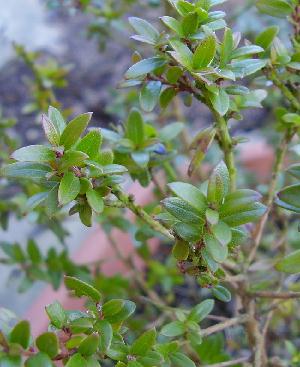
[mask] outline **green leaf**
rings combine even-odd
[[[142,36],[149,41],[151,41],[149,43],[155,44],[158,40],[160,35],[158,31],[148,22],[140,18],[134,17],[129,17],[129,22],[134,29],[138,34]]]
[[[50,143],[51,144],[55,146],[57,146],[59,145],[60,135],[60,131],[59,131],[57,126],[45,115],[43,113],[42,118],[42,123],[43,127],[46,137]]]
[[[162,204],[167,211],[176,218],[183,222],[187,223],[198,224],[203,223],[203,219],[200,212],[193,207],[185,201],[177,197],[170,197],[161,201]]]
[[[102,137],[101,132],[99,129],[94,129],[84,136],[76,146],[76,150],[80,151],[87,154],[91,160],[95,159],[98,156],[102,141]]]
[[[131,354],[136,355],[145,356],[152,348],[156,341],[156,330],[154,329],[150,329],[144,333],[138,338],[134,341],[131,347],[130,352]]]
[[[101,300],[101,295],[99,291],[95,288],[89,284],[85,282],[74,277],[66,276],[65,275],[64,281],[67,288],[73,290],[78,297],[85,296],[89,298],[93,301],[97,303]]]
[[[57,355],[59,350],[58,340],[57,335],[51,332],[46,332],[42,334],[36,339],[36,345],[40,352],[44,352],[46,354],[52,359]]]
[[[210,65],[213,60],[215,56],[216,50],[216,40],[214,36],[215,35],[210,35],[204,39],[197,47],[193,56],[193,69],[198,70],[199,70]]]
[[[80,344],[78,350],[79,353],[84,356],[91,356],[91,355],[95,354],[98,348],[99,341],[99,337],[98,334],[94,333],[92,334],[87,336]]]
[[[128,119],[126,125],[126,137],[132,141],[135,145],[135,146],[139,146],[142,145],[145,139],[144,124],[144,122],[141,113],[136,109],[132,109],[128,117]]]
[[[95,325],[95,329],[98,331],[99,335],[99,348],[100,352],[105,353],[110,347],[112,342],[113,336],[113,330],[111,324],[106,320],[99,320]]]
[[[76,198],[80,191],[80,181],[78,177],[72,172],[69,172],[65,173],[60,183],[58,192],[58,196],[59,204],[61,205],[65,205],[72,201]]]
[[[234,50],[231,56],[232,59],[236,59],[242,57],[249,56],[254,54],[258,54],[265,51],[264,50],[262,47],[261,47],[257,45],[249,45],[247,46],[241,47]]]
[[[277,26],[272,26],[267,28],[258,35],[255,40],[255,44],[259,45],[260,46],[264,49],[267,50],[270,46],[277,35],[279,31],[279,27]]]
[[[298,209],[300,209],[300,184],[296,184],[296,185],[287,186],[278,193],[278,197],[280,200],[280,201],[297,208]]]
[[[219,213],[216,211],[210,208],[207,208],[205,214],[207,222],[212,225],[216,225],[218,223],[219,219]]]
[[[237,79],[238,78],[243,78],[246,76],[253,74],[261,69],[266,66],[267,62],[267,60],[257,59],[247,59],[243,60],[233,61],[231,64],[231,69],[234,73]]]
[[[193,65],[193,54],[191,50],[185,44],[180,41],[176,40],[172,40],[171,39],[170,44],[174,50],[169,53],[182,65],[188,69],[191,69]]]
[[[177,367],[196,367],[195,363],[189,358],[185,355],[179,352],[175,353],[170,355],[170,359],[172,363],[172,366]]]
[[[52,122],[56,129],[60,134],[64,131],[66,124],[63,117],[59,111],[55,108],[51,106],[50,106],[48,110],[48,117],[51,122]]]
[[[105,303],[102,307],[102,312],[105,318],[106,319],[112,316],[113,316],[121,311],[124,305],[124,300],[118,299],[114,299]]]
[[[51,172],[50,166],[40,163],[18,162],[2,167],[0,173],[4,176],[9,178],[20,179],[29,179],[33,181],[41,181],[45,179],[47,174]]]
[[[175,243],[175,244],[172,249],[172,253],[175,258],[180,261],[185,260],[188,258],[190,250],[189,244],[186,241],[178,240]]]
[[[273,17],[284,18],[290,15],[292,11],[292,8],[288,1],[282,0],[258,0],[256,4],[257,8],[263,13],[273,16]]]
[[[173,84],[177,83],[178,79],[179,80],[183,73],[181,68],[177,66],[172,66],[168,68],[166,75],[167,81]]]
[[[231,242],[232,236],[231,230],[229,226],[225,223],[221,221],[220,221],[212,227],[212,231],[215,238],[224,246],[228,245]]]
[[[76,144],[82,133],[84,132],[90,121],[92,116],[92,113],[86,113],[81,115],[80,115],[75,118],[69,122],[63,131],[60,140],[60,145],[64,146],[66,150],[67,149],[71,148],[72,146]]]
[[[174,18],[169,16],[165,16],[161,17],[162,22],[169,28],[179,35],[182,35],[183,37],[183,31],[182,26],[180,22]]]
[[[180,182],[174,182],[169,184],[168,185],[168,186],[173,193],[196,209],[201,213],[204,214],[207,207],[207,203],[206,199],[204,195],[199,189],[192,185],[188,183]]]
[[[47,354],[42,353],[38,353],[28,358],[25,363],[25,367],[53,367],[53,364],[51,360]],[[9,366],[4,366],[7,367],[11,367]]]
[[[188,37],[196,32],[198,28],[198,15],[195,11],[194,13],[190,13],[184,17],[181,23],[182,25],[182,30],[185,37]]]
[[[207,197],[209,202],[220,204],[222,203],[225,197],[229,190],[229,186],[230,182],[229,173],[226,165],[222,160],[216,167],[213,171],[210,177],[208,185],[208,192]]]
[[[177,93],[175,89],[172,87],[167,87],[169,88],[165,88],[160,95],[160,100],[159,98],[161,108],[165,109],[170,103],[174,97],[175,97]]]
[[[80,167],[84,165],[84,161],[90,157],[87,154],[80,151],[70,150],[65,152],[62,158],[60,159],[59,164],[59,171],[62,171],[74,166]]]
[[[64,310],[59,302],[55,301],[55,302],[45,307],[47,314],[51,322],[56,328],[61,329],[62,329],[66,322],[66,314]]]
[[[296,250],[282,259],[277,262],[275,266],[276,270],[282,272],[291,274],[295,274],[300,272],[300,250]]]
[[[27,252],[29,256],[29,257],[33,264],[37,264],[41,262],[42,258],[41,253],[38,246],[37,245],[34,240],[30,239],[27,244]]]
[[[86,193],[87,200],[90,206],[93,210],[94,211],[99,214],[103,212],[104,208],[104,202],[102,196],[96,191],[92,189],[89,189]]]
[[[136,164],[142,168],[146,168],[149,162],[150,158],[150,153],[145,151],[137,151],[131,153],[131,157]]]
[[[300,115],[295,113],[286,113],[288,114],[284,114],[282,117],[285,122],[293,124],[297,126],[300,126]]]
[[[101,367],[100,364],[96,358],[98,357],[91,356],[89,357],[87,357],[86,360],[86,367]]]
[[[208,252],[216,262],[221,263],[225,261],[228,256],[228,250],[227,246],[223,246],[215,237],[210,234],[206,233],[204,236],[204,241]]]
[[[126,173],[128,171],[127,168],[121,165],[115,164],[108,164],[103,167],[103,175],[115,175]]]
[[[30,342],[30,325],[28,321],[24,320],[16,324],[12,330],[9,335],[9,340],[11,343],[15,343],[20,345],[25,349],[29,348]]]
[[[223,116],[228,112],[230,104],[230,100],[229,96],[224,89],[219,89],[217,93],[210,93],[209,96],[211,102],[215,110],[222,116]]]
[[[262,204],[258,202],[251,202],[253,203],[246,204],[244,209],[240,209],[239,211],[235,210],[233,206],[232,211],[233,213],[229,215],[229,214],[220,213],[220,216],[223,222],[224,222],[231,227],[236,227],[245,224],[257,221],[266,211],[266,207]]]
[[[159,132],[159,136],[162,141],[170,141],[174,139],[181,133],[184,128],[184,124],[180,122],[173,122],[175,123],[171,123],[163,127]]]
[[[108,315],[104,313],[105,317],[106,320],[113,324],[119,323],[124,321],[134,312],[136,307],[134,302],[132,302],[128,300],[123,300],[122,307],[119,311],[112,315]]]
[[[300,179],[300,164],[294,164],[290,166],[289,167],[287,171],[287,172],[298,179]]]
[[[218,299],[223,302],[230,302],[231,300],[231,294],[228,289],[220,285],[216,285],[212,290],[213,295]]]
[[[202,232],[203,226],[187,224],[188,223],[183,223],[179,222],[181,223],[176,223],[173,228],[178,236],[188,242],[197,242],[199,239]]]
[[[234,43],[232,32],[233,31],[229,28],[226,28],[224,32],[223,43],[222,41],[220,52],[220,66],[221,68],[225,67],[230,60],[231,58],[231,54],[233,49]]]
[[[158,57],[151,57],[153,58],[144,59],[136,63],[130,67],[124,75],[126,79],[134,79],[146,74],[150,73],[163,66],[166,64],[166,60],[164,58]]]
[[[79,217],[81,221],[85,226],[90,227],[92,226],[92,210],[90,206],[86,204],[82,204],[84,205],[80,205],[78,209],[79,215]]]
[[[174,337],[179,336],[185,333],[185,326],[183,322],[178,321],[174,321],[170,323],[163,326],[163,327],[161,330],[161,334],[168,337]]]
[[[150,81],[150,82],[145,83],[141,91],[139,99],[140,103],[142,109],[147,112],[151,112],[155,107],[158,101],[161,90],[162,85],[160,81]]]
[[[86,367],[86,360],[78,353],[77,353],[70,357],[65,367]]]
[[[196,306],[192,309],[188,317],[188,319],[197,323],[198,323],[206,318],[211,312],[214,306],[214,300],[208,299],[207,299]]]

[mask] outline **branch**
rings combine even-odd
[[[228,361],[214,364],[210,364],[202,367],[226,367],[233,366],[237,364],[249,361],[249,357],[242,357],[235,360]]]
[[[263,298],[282,299],[295,299],[300,298],[300,292],[284,292],[278,293],[280,292],[263,291],[260,291],[256,292],[250,293],[251,296],[256,297]]]
[[[125,194],[125,193],[118,188],[114,187],[111,192],[129,209],[136,215],[142,219],[144,221],[155,231],[160,233],[164,236],[168,238],[169,240],[173,240],[175,239],[172,233],[166,228],[157,221],[152,218],[148,213],[146,213],[142,207],[135,204],[133,196]]]
[[[223,322],[212,326],[205,329],[201,330],[201,336],[204,337],[223,330],[229,327],[231,327],[240,324],[246,323],[248,320],[248,315],[241,315],[241,316],[234,318],[229,319]]]

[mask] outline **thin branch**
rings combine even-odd
[[[123,204],[135,214],[148,224],[153,230],[160,233],[164,236],[168,238],[169,240],[173,240],[175,239],[173,235],[170,231],[157,221],[154,219],[147,213],[144,210],[141,206],[135,204],[134,199],[134,197],[125,193],[118,188],[114,187],[112,190],[112,192]]]
[[[247,362],[248,362],[250,357],[249,356],[247,357],[242,357],[235,360],[228,361],[214,364],[206,365],[202,367],[226,367],[233,366],[240,363]]]
[[[204,337],[215,333],[223,330],[230,327],[241,324],[246,323],[248,320],[248,315],[241,315],[241,316],[234,318],[229,319],[223,322],[212,326],[205,329],[201,330],[201,336]]]
[[[263,291],[260,291],[256,292],[250,293],[251,296],[256,297],[262,298],[281,299],[295,299],[300,298],[300,292],[284,292],[278,293],[280,292]]]

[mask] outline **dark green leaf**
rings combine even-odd
[[[98,331],[99,335],[99,349],[102,353],[106,353],[106,351],[110,348],[113,336],[113,330],[111,325],[108,321],[104,320],[99,320],[95,325],[95,329]]]
[[[190,250],[189,244],[185,241],[179,240],[178,239],[172,249],[172,253],[175,258],[180,261],[185,260],[188,258]]]
[[[26,360],[25,365],[25,367],[53,367],[53,364],[51,360],[47,354],[41,353],[37,353]],[[10,367],[8,366],[2,366],[5,367]]]
[[[12,330],[9,335],[9,340],[11,343],[15,343],[20,345],[25,349],[29,348],[30,340],[30,325],[28,321],[24,320],[16,324]]]
[[[89,123],[92,116],[92,113],[86,113],[81,115],[80,115],[75,118],[68,123],[63,132],[60,139],[60,145],[64,146],[66,150],[67,149],[71,148],[72,146],[76,144],[81,135],[85,130]]]
[[[78,350],[79,353],[84,356],[91,356],[91,355],[95,354],[98,348],[99,341],[99,337],[98,334],[94,333],[92,334],[87,336],[80,344]]]
[[[143,119],[141,114],[138,110],[134,109],[132,109],[128,117],[128,119],[126,125],[126,137],[129,139],[137,146],[141,145],[144,141],[145,138],[144,125]]]
[[[233,48],[233,38],[232,31],[230,28],[226,28],[224,32],[224,34],[223,41],[221,45],[220,56],[220,67],[225,67],[230,60],[231,59],[231,55]]]
[[[177,197],[170,197],[161,201],[162,204],[167,211],[176,218],[183,222],[188,223],[199,224],[199,226],[202,221],[203,223],[203,218],[201,215],[201,213],[185,201]]]
[[[70,357],[65,367],[87,367],[87,364],[85,359],[78,353],[77,353]]]
[[[58,354],[58,348],[59,348],[57,335],[51,332],[47,332],[42,334],[36,339],[36,344],[38,349],[46,354],[52,359]]]
[[[177,367],[196,367],[195,363],[188,357],[185,355],[181,353],[178,352],[170,355],[170,359],[172,363],[172,366]]]
[[[272,26],[267,28],[258,35],[255,40],[255,43],[260,46],[264,49],[266,50],[272,43],[274,39],[277,35],[279,31],[279,27],[277,26]]]

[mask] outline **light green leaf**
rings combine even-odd
[[[180,182],[174,182],[169,184],[168,185],[168,186],[172,192],[195,208],[196,209],[201,213],[204,214],[205,211],[207,207],[207,203],[206,199],[204,195],[199,189],[192,185],[188,183]]]
[[[51,170],[50,166],[40,163],[21,162],[17,162],[9,165],[7,165],[1,168],[0,173],[4,176],[9,178],[20,179],[29,179],[34,181],[38,181],[45,180],[46,176]]]
[[[79,353],[75,353],[77,354],[72,355],[69,359],[65,367],[86,367],[86,361]]]
[[[183,322],[178,321],[174,321],[170,323],[165,325],[164,325],[161,331],[161,334],[168,337],[175,337],[184,334],[185,330],[185,326]]]
[[[231,55],[233,48],[233,38],[232,31],[230,28],[226,28],[224,32],[223,40],[221,45],[220,52],[220,66],[221,68],[225,67],[230,60],[231,59]]]
[[[54,366],[51,360],[48,356],[47,354],[42,353],[38,353],[28,358],[25,363],[25,367],[52,367]],[[14,367],[10,365],[9,365],[5,365],[5,367]]]
[[[288,1],[284,0],[258,0],[256,3],[257,8],[263,13],[273,16],[273,17],[284,18],[290,15],[292,11],[292,8]]]
[[[50,106],[48,110],[48,116],[49,120],[53,123],[56,128],[57,131],[61,134],[65,128],[66,124],[62,115],[57,109],[51,106]]]
[[[232,236],[231,230],[229,226],[225,223],[221,221],[220,221],[212,227],[212,231],[215,238],[224,246],[228,245],[231,242]]]
[[[78,351],[81,355],[86,356],[90,356],[96,353],[97,349],[98,349],[99,339],[99,335],[95,333],[94,333],[90,335],[89,335],[84,339],[82,341],[79,346]]]
[[[50,143],[51,144],[55,146],[57,146],[59,145],[60,135],[60,131],[59,131],[57,126],[45,115],[43,113],[42,118],[42,123],[43,127],[46,137]]]
[[[162,22],[169,28],[179,35],[183,36],[183,31],[182,26],[180,22],[174,18],[169,16],[164,16],[162,17],[161,18]]]
[[[188,317],[188,319],[197,323],[198,323],[203,320],[210,314],[213,309],[214,305],[214,300],[208,299],[207,299],[196,306],[192,309]]]
[[[189,256],[190,248],[189,244],[185,241],[180,240],[176,240],[176,241],[172,249],[172,253],[175,258],[180,261],[185,260],[187,260],[188,256]]]
[[[209,96],[211,102],[215,110],[222,116],[223,116],[228,112],[230,104],[230,100],[229,96],[224,89],[220,89],[219,88],[218,93],[210,93]]]
[[[275,266],[276,269],[281,272],[293,274],[300,273],[300,250],[296,250],[277,262]]]
[[[65,276],[64,281],[67,288],[73,290],[77,296],[85,296],[89,298],[93,301],[97,303],[101,300],[101,295],[99,291],[95,288],[89,284],[85,282],[74,277],[69,276]]]
[[[177,367],[196,367],[195,363],[188,357],[185,355],[179,352],[175,353],[170,355],[170,359],[172,363],[172,366]]]
[[[172,40],[171,39],[170,44],[174,50],[174,52],[170,52],[171,55],[182,65],[188,69],[191,69],[193,65],[193,54],[191,50],[185,44],[180,41],[176,40]]]
[[[134,79],[146,74],[150,73],[166,64],[166,60],[164,58],[158,57],[154,57],[152,58],[144,59],[136,63],[130,67],[124,75],[126,79]]]
[[[145,83],[140,93],[139,101],[142,109],[147,112],[151,112],[155,107],[158,101],[161,90],[162,85],[160,81],[152,81]]]
[[[213,295],[218,299],[223,302],[230,302],[231,300],[231,295],[230,291],[226,288],[220,285],[216,285],[212,290]]]
[[[55,159],[55,154],[53,150],[46,146],[42,145],[31,145],[18,149],[10,156],[14,159],[21,162],[47,162],[51,161]]]
[[[65,205],[72,201],[76,198],[80,191],[80,181],[78,177],[72,172],[69,172],[65,173],[60,183],[58,192],[58,196],[59,204],[61,205]]]
[[[198,224],[203,223],[203,218],[200,212],[192,206],[185,201],[180,198],[176,197],[170,197],[161,201],[162,204],[167,211],[176,218],[185,223]]]
[[[111,324],[106,320],[99,320],[95,325],[95,329],[98,331],[99,335],[99,348],[100,352],[105,353],[110,348],[113,337],[113,330]]]
[[[222,160],[216,167],[213,171],[210,177],[208,185],[208,193],[207,197],[209,202],[220,204],[222,203],[229,190],[229,186],[230,182],[229,173],[226,165]]]
[[[214,36],[215,35],[210,35],[204,39],[197,47],[193,56],[193,69],[195,70],[199,70],[210,65],[214,58],[216,51],[216,40]]]
[[[255,44],[259,45],[260,46],[264,49],[267,50],[272,43],[274,39],[277,35],[279,31],[279,27],[277,26],[272,26],[267,28],[258,35],[255,40]]]
[[[62,329],[66,322],[66,314],[60,303],[57,301],[55,301],[55,302],[45,307],[46,311],[51,322],[56,328],[61,329]]]
[[[86,193],[86,195],[88,203],[93,210],[94,211],[99,214],[103,212],[104,208],[104,202],[102,196],[96,191],[92,189],[89,189]]]
[[[223,246],[215,237],[207,233],[204,236],[204,241],[208,252],[216,262],[221,263],[225,261],[228,255],[228,250],[227,246]]]
[[[246,76],[253,74],[261,69],[266,66],[267,62],[267,60],[257,59],[247,59],[243,60],[233,61],[231,64],[231,69],[234,73],[237,79],[238,78],[243,78]]]
[[[84,136],[76,146],[76,150],[86,153],[89,157],[92,160],[96,158],[99,153],[100,147],[101,147],[102,139],[101,131],[98,129],[93,129],[95,130],[91,130],[88,134]]]
[[[150,43],[154,44],[158,41],[159,37],[160,36],[158,31],[148,22],[140,18],[134,17],[129,17],[129,22],[134,29],[137,33],[145,38],[150,41]]]

